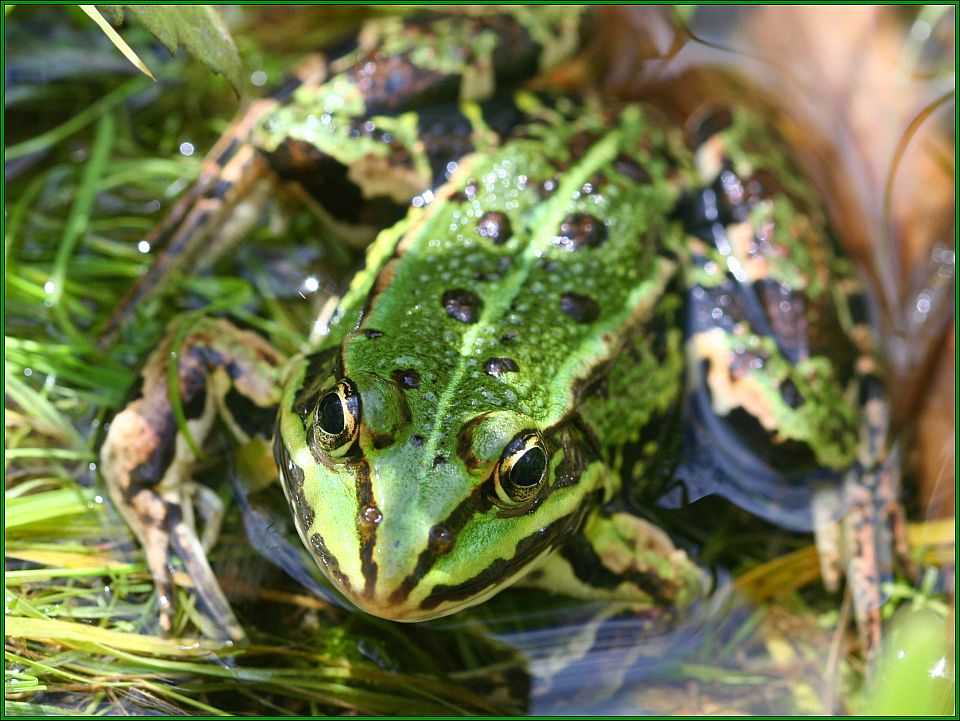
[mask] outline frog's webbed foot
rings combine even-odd
[[[144,368],[141,393],[114,418],[101,451],[101,469],[113,500],[143,546],[146,562],[157,589],[160,628],[165,635],[173,632],[175,617],[175,584],[170,562],[173,557],[180,559],[196,593],[205,633],[225,640],[242,641],[245,637],[206,559],[205,547],[211,545],[219,523],[200,507],[207,521],[202,542],[194,522],[193,497],[197,492],[188,480],[202,444],[218,416],[239,439],[247,438],[260,427],[271,428],[278,391],[276,386],[281,357],[255,334],[239,330],[223,320],[201,319],[184,335],[181,347],[172,348],[178,334],[172,331],[149,358]],[[168,361],[176,358],[179,401],[190,441],[181,430],[170,402],[167,379]]]

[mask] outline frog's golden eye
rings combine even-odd
[[[541,435],[536,430],[526,430],[517,435],[506,447],[494,472],[494,490],[497,500],[503,504],[513,506],[524,504],[536,498],[546,479],[547,455]]]
[[[316,407],[314,418],[315,437],[318,444],[329,456],[336,457],[344,455],[358,438],[360,426],[360,397],[353,383],[348,379],[343,379],[321,397]]]

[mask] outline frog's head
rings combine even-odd
[[[333,372],[316,375],[317,363],[304,362],[281,411],[276,446],[277,460],[299,533],[323,572],[346,597],[368,613],[400,621],[419,621],[446,615],[483,601],[523,576],[578,527],[603,483],[600,464],[592,463],[585,435],[574,422],[543,429],[530,416],[510,409],[461,410],[474,404],[451,401],[442,419],[425,412],[438,407],[413,394],[417,384],[401,376],[387,379],[376,373],[352,370],[349,376]]]

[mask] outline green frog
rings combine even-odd
[[[146,362],[135,398],[112,420],[100,464],[113,499],[141,540],[158,592],[161,626],[171,631],[174,608],[170,556],[181,559],[217,635],[236,641],[244,636],[206,560],[205,547],[193,525],[191,472],[215,420],[223,423],[239,441],[270,440],[296,531],[327,580],[359,610],[409,623],[437,618],[482,602],[518,581],[579,598],[630,602],[638,612],[670,619],[710,591],[709,575],[643,513],[662,499],[718,493],[771,521],[818,530],[824,549],[837,540],[837,519],[844,515],[846,552],[826,555],[827,580],[836,583],[836,557],[843,557],[865,640],[874,644],[879,634],[879,577],[889,572],[890,528],[899,539],[896,469],[886,436],[886,405],[862,296],[851,265],[835,251],[821,202],[780,138],[755,114],[740,108],[703,113],[683,127],[649,107],[545,96],[514,89],[519,82],[567,60],[579,47],[583,11],[567,8],[519,8],[511,12],[370,21],[347,49],[305,66],[292,83],[246,116],[243,138],[220,143],[191,202],[201,215],[175,209],[169,227],[216,219],[237,186],[238,168],[259,164],[302,181],[334,226],[380,229],[359,272],[303,353],[287,359],[259,335],[212,316],[177,325]]]

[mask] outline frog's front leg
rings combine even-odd
[[[204,614],[214,621],[213,635],[236,641],[245,638],[211,570],[194,524],[188,482],[201,445],[218,417],[241,442],[256,434],[269,436],[279,398],[279,371],[283,358],[257,334],[240,330],[222,319],[203,318],[183,333],[173,327],[159,347],[150,355],[142,372],[141,392],[113,419],[101,451],[101,468],[112,499],[138,537],[156,585],[161,629],[165,634],[174,630],[174,583],[170,563],[171,553],[180,559],[192,581]],[[176,393],[190,439],[179,425],[170,399]],[[176,363],[176,385],[167,381],[171,361]]]
[[[592,513],[579,533],[569,539],[539,567],[530,573],[523,583],[584,600],[626,601],[635,611],[660,619],[670,619],[679,611],[706,595],[711,586],[709,575],[693,561],[685,551],[677,547],[663,530],[635,514],[610,503]]]
[[[579,533],[566,541],[544,564],[530,573],[521,584],[589,601],[603,602],[587,622],[571,628],[562,645],[546,657],[538,659],[539,694],[548,693],[554,684],[572,664],[585,657],[601,643],[605,659],[615,659],[599,677],[591,678],[587,695],[592,700],[611,696],[621,687],[624,676],[642,654],[644,645],[635,641],[651,630],[660,634],[681,618],[681,612],[698,600],[706,597],[711,588],[711,577],[693,561],[684,550],[677,548],[664,531],[631,512],[609,505],[593,512]],[[624,618],[631,625],[630,642],[624,643],[617,625]],[[614,639],[605,635],[613,632]]]

